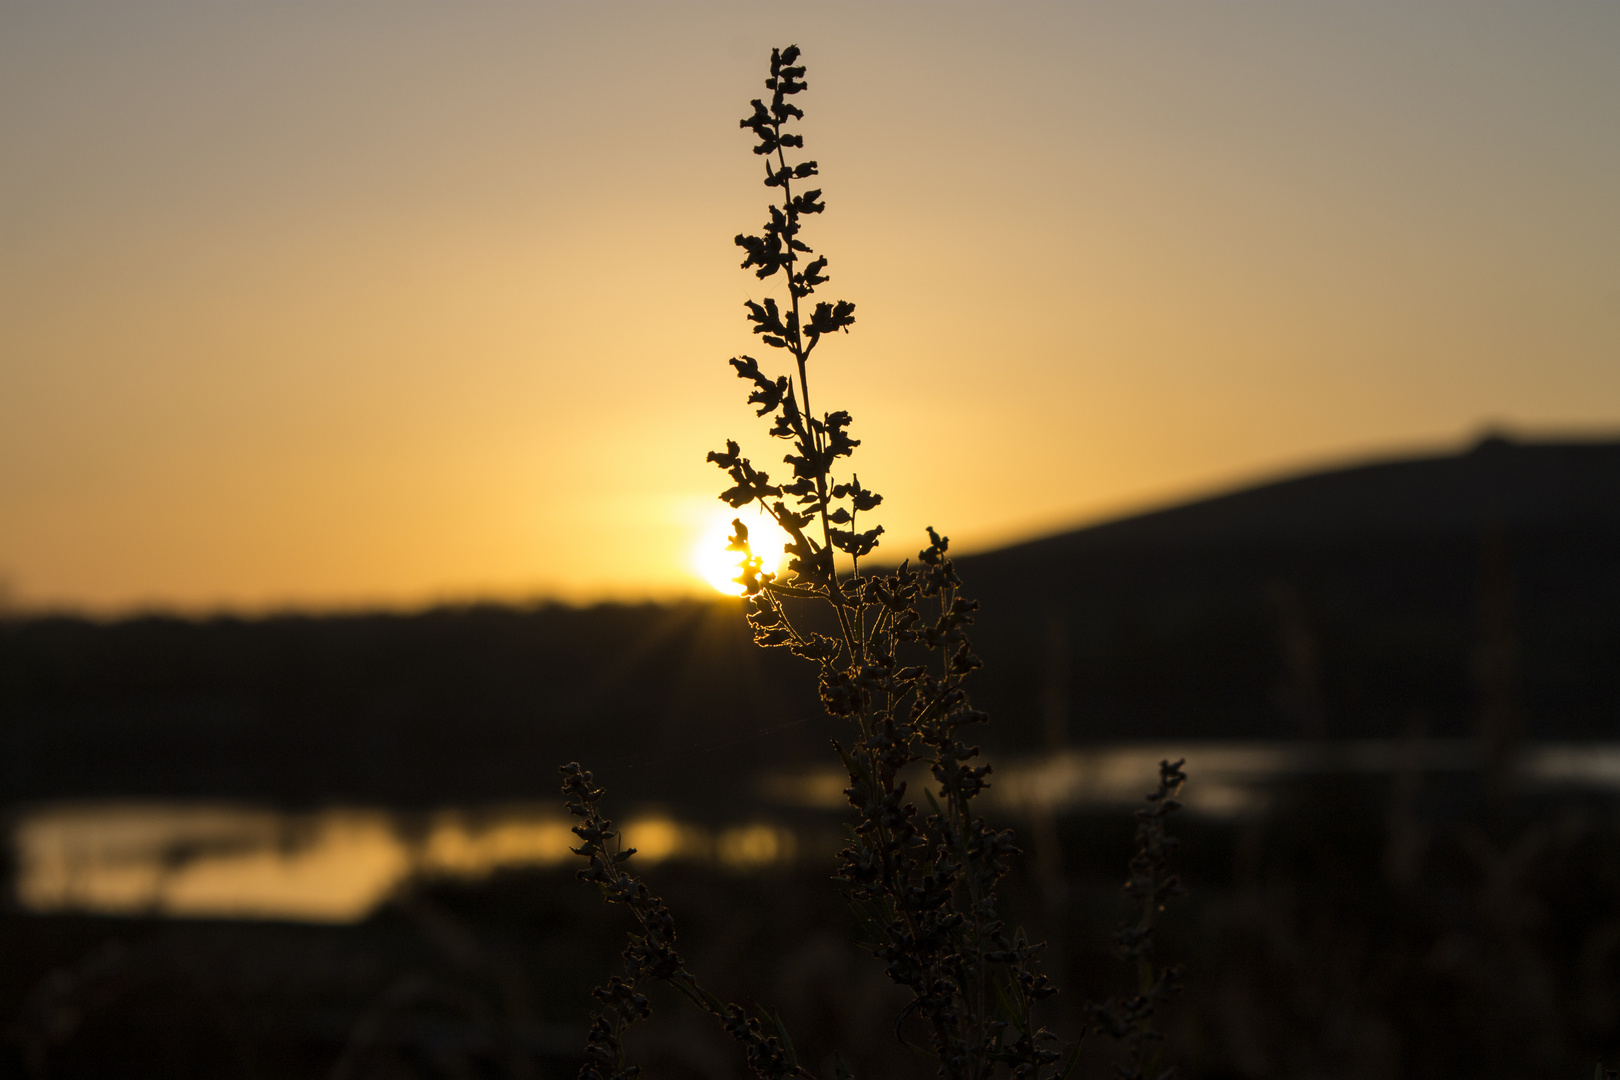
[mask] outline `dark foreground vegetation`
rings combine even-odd
[[[1160,1018],[1183,1077],[1572,1077],[1620,1057],[1620,803],[1602,789],[1527,785],[1514,764],[1539,743],[1620,741],[1620,446],[1487,443],[1467,454],[1322,475],[961,561],[985,607],[974,641],[986,664],[975,699],[997,717],[992,755],[1138,740],[1466,738],[1480,746],[1477,771],[1310,775],[1273,781],[1252,813],[1178,820],[1187,895],[1166,913],[1159,954],[1185,965],[1187,989]],[[823,763],[833,728],[787,657],[754,649],[734,605],[697,603],[656,608],[477,608],[398,616],[97,622],[55,617],[0,627],[0,794],[9,810],[62,799],[222,799],[296,808],[341,803],[412,807],[554,799],[556,761],[583,759],[626,795],[691,817],[743,818],[758,809],[757,775]],[[590,998],[614,961],[617,927],[565,871],[534,870],[477,881],[420,881],[358,925],[326,926],[38,915],[8,905],[0,921],[0,1076],[573,1076]],[[779,1008],[807,1063],[830,1076],[823,1054],[836,1045],[862,1077],[930,1075],[894,1037],[895,989],[852,944],[852,919],[828,879],[829,848],[750,875],[677,860],[643,871],[681,919],[683,954],[717,995]],[[1131,975],[1107,949],[1131,837],[1125,812],[1094,810],[1012,821],[1031,851],[1006,887],[1013,916],[1052,945],[1044,969],[1064,987],[1045,1021],[1057,1031],[1076,1030],[1084,1003],[1128,989]],[[630,1034],[647,1076],[724,1077],[741,1068],[726,1036],[673,1007]],[[1113,1049],[1088,1042],[1082,1075],[1107,1076]],[[832,835],[838,814],[807,811],[793,824]]]
[[[1184,1077],[1581,1077],[1620,1040],[1620,811],[1613,801],[1522,802],[1438,820],[1417,800],[1422,844],[1413,852],[1395,785],[1302,787],[1268,820],[1225,824],[1192,818],[1179,822],[1189,895],[1166,915],[1159,950],[1185,965],[1187,989],[1160,1018]],[[424,883],[355,927],[6,915],[0,921],[0,1002],[8,1022],[0,1075],[60,1077],[565,1077],[577,1072],[591,986],[604,978],[617,948],[618,924],[565,872],[506,873],[482,884]],[[643,873],[682,917],[683,953],[710,990],[731,1000],[774,1002],[809,1066],[826,1068],[835,1045],[859,1076],[928,1076],[933,1068],[897,1043],[891,1019],[903,999],[850,940],[855,929],[819,858],[790,869],[743,876],[669,863]],[[1053,942],[1045,969],[1068,982],[1046,1019],[1061,1031],[1078,1027],[1081,1003],[1128,989],[1129,973],[1104,945],[1121,913],[1118,869],[1129,855],[1125,817],[1087,816],[1061,822],[1061,875],[1044,875],[1034,861],[1009,886],[1008,903],[1032,932]],[[726,1035],[669,998],[628,1042],[650,1077],[714,1078],[746,1075]],[[1081,1075],[1110,1076],[1113,1048],[1102,1038],[1088,1044]]]

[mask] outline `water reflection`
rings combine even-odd
[[[349,921],[363,916],[409,871],[411,858],[382,813],[339,809],[316,815],[287,815],[233,806],[138,804],[87,804],[45,808],[28,813],[16,827],[17,895],[20,905],[35,911],[74,910],[113,914],[194,915],[246,918],[273,916],[312,921]]]
[[[336,808],[302,814],[228,804],[90,803],[36,807],[19,816],[13,832],[17,899],[25,909],[129,915],[348,922],[363,918],[409,880],[435,876],[475,879],[505,868],[554,866],[573,859],[571,822],[552,805],[460,809],[414,815],[377,809]],[[1477,742],[1409,739],[1336,743],[1166,743],[1078,749],[997,763],[985,808],[1004,815],[1053,814],[1134,806],[1153,785],[1159,759],[1185,757],[1191,778],[1182,794],[1189,813],[1228,818],[1263,811],[1274,779],[1321,773],[1460,772],[1483,767]],[[623,833],[643,864],[675,859],[701,861],[737,873],[794,861],[804,847],[803,837],[778,824],[760,821],[709,829],[651,812],[624,822]],[[1527,747],[1519,760],[1526,784],[1620,790],[1620,744],[1542,745]],[[761,777],[758,793],[767,804],[844,813],[847,778],[835,768]],[[919,771],[914,790],[928,781]]]
[[[425,876],[481,878],[503,868],[555,866],[573,858],[571,822],[553,808],[523,806],[447,811],[424,817],[367,809],[338,808],[299,814],[222,804],[90,803],[38,807],[24,814],[12,832],[17,864],[16,896],[21,906],[34,911],[77,911],[103,914],[347,922],[363,918],[406,881]],[[701,859],[735,871],[755,870],[794,858],[798,845],[791,831],[764,822],[710,831],[656,814],[624,822],[623,834],[645,864],[671,859]]]
[[[1184,758],[1190,777],[1181,798],[1189,813],[1228,819],[1265,811],[1272,781],[1315,774],[1457,773],[1481,770],[1485,761],[1476,739],[1394,739],[1333,742],[1170,742],[1072,748],[1035,757],[996,761],[985,800],[988,807],[1010,814],[1057,813],[1135,806],[1154,785],[1159,761]],[[1519,756],[1518,774],[1527,787],[1579,787],[1620,792],[1620,744],[1542,744],[1526,747]],[[780,805],[830,810],[848,807],[843,791],[849,780],[838,767],[761,777],[759,796]],[[918,768],[912,786],[927,782],[927,772]]]

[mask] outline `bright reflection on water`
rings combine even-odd
[[[558,866],[572,859],[570,822],[553,806],[514,806],[411,815],[375,809],[339,808],[299,814],[243,806],[149,802],[65,804],[32,808],[18,817],[14,832],[17,900],[28,910],[181,917],[268,918],[324,922],[358,921],[412,879],[436,876],[475,879],[504,868]],[[985,803],[988,812],[1005,816],[1128,808],[1153,787],[1159,759],[1185,757],[1190,779],[1182,796],[1189,813],[1228,818],[1264,811],[1273,779],[1324,773],[1463,772],[1482,768],[1480,750],[1473,741],[1433,739],[1314,743],[1166,743],[1075,749],[997,762]],[[657,814],[625,821],[623,834],[643,864],[683,858],[742,873],[790,862],[798,855],[802,839],[786,828],[761,822],[711,830]],[[1620,790],[1620,744],[1543,744],[1526,747],[1519,760],[1520,778],[1529,785]],[[847,814],[846,776],[836,768],[762,777],[758,793],[766,803]],[[921,772],[910,781],[916,791],[929,779]]]
[[[16,828],[17,898],[24,907],[37,911],[76,910],[103,913],[238,917],[275,916],[314,921],[346,921],[361,917],[410,871],[411,857],[382,813],[346,810],[294,817],[240,807],[148,804],[83,804],[40,809],[26,815]]]
[[[377,810],[335,808],[301,815],[232,805],[154,803],[84,803],[40,807],[23,814],[14,831],[18,902],[29,910],[180,917],[266,918],[342,923],[362,919],[405,882],[418,877],[480,878],[502,868],[551,866],[573,859],[571,822],[552,808],[510,807],[479,812],[445,811],[421,820]],[[732,871],[750,871],[793,859],[797,846],[792,832],[769,824],[753,824],[711,831],[657,815],[624,822],[622,833],[644,864],[679,858],[708,861]]]
[[[1135,806],[1155,786],[1159,761],[1183,759],[1190,777],[1180,797],[1189,814],[1228,819],[1265,811],[1272,793],[1267,785],[1276,780],[1319,774],[1459,773],[1480,770],[1485,762],[1477,741],[1465,739],[1396,739],[1334,742],[1170,742],[1072,748],[1029,758],[996,761],[985,798],[987,807],[1005,814],[1059,813]],[[1541,744],[1525,747],[1517,762],[1521,781],[1530,786],[1620,791],[1620,744]],[[761,777],[759,795],[777,804],[830,810],[847,806],[843,791],[849,782],[841,769],[835,767]],[[914,788],[928,779],[920,769],[911,781]]]

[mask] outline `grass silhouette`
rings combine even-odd
[[[847,797],[856,819],[834,877],[864,930],[862,944],[910,996],[895,1024],[896,1035],[935,1062],[945,1080],[1064,1077],[1076,1066],[1080,1038],[1065,1044],[1037,1017],[1037,1004],[1058,991],[1037,964],[1042,947],[1008,924],[998,909],[997,886],[1019,853],[1012,831],[991,826],[973,808],[991,773],[968,733],[989,718],[972,705],[966,681],[981,664],[967,633],[979,604],[965,597],[945,538],[930,527],[918,557],[886,570],[871,567],[884,527],[861,528],[883,501],[848,465],[858,446],[849,412],[812,410],[810,363],[820,345],[856,322],[853,302],[817,300],[829,264],[803,238],[807,219],[825,210],[814,160],[788,160],[805,142],[790,126],[805,115],[792,100],[807,88],[799,48],[772,50],[767,100],[756,98],[740,126],[753,134],[772,200],[762,231],[735,237],[759,280],[785,284],[786,297],[745,301],[753,331],[787,371],[779,375],[748,354],[730,360],[771,437],[786,444],[791,477],[777,483],[732,441],[708,456],[731,481],[720,497],[736,510],[757,503],[788,536],[786,574],[767,572],[739,518],[730,541],[756,645],[784,649],[815,666],[820,701],[829,714],[848,721],[848,735],[832,744],[848,773]],[[773,1079],[808,1076],[779,1017],[721,1001],[702,987],[676,949],[674,916],[624,864],[633,854],[598,807],[603,794],[591,774],[574,762],[564,767],[564,790],[588,866],[579,873],[637,921],[619,973],[594,992],[601,1005],[592,1023],[582,1080],[621,1080],[638,1075],[621,1039],[628,1027],[649,1014],[646,980],[663,980],[717,1020],[742,1045],[752,1074]],[[1168,762],[1139,824],[1140,849],[1126,887],[1140,915],[1117,935],[1117,945],[1137,967],[1138,993],[1092,1010],[1093,1026],[1125,1041],[1122,1078],[1162,1077],[1153,1012],[1176,985],[1176,972],[1158,969],[1152,958],[1154,920],[1179,883],[1165,868],[1173,844],[1162,827],[1185,776]]]

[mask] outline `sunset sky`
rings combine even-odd
[[[767,461],[781,458],[724,361],[754,347],[741,302],[764,294],[731,238],[763,221],[766,190],[739,119],[760,87],[770,45],[798,42],[810,67],[804,131],[829,203],[807,238],[832,260],[828,294],[857,302],[855,331],[817,353],[817,404],[854,413],[861,480],[883,492],[892,555],[914,552],[926,523],[971,551],[1321,464],[1461,447],[1488,424],[1536,436],[1620,434],[1620,4],[1295,2],[1082,4],[808,3],[0,2],[0,574],[12,607],[117,612],[407,607],[446,600],[664,596],[703,589],[692,550],[723,509],[707,452],[734,436]]]

